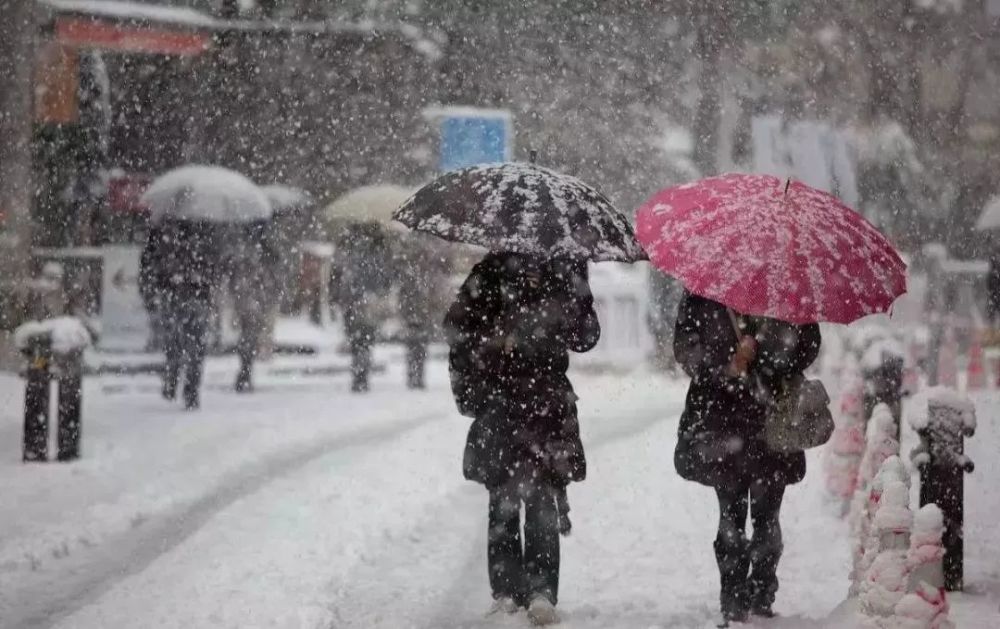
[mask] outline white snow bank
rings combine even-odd
[[[15,346],[21,350],[27,348],[30,341],[33,337],[46,335],[51,337],[53,351],[57,353],[66,353],[87,348],[92,344],[93,338],[91,333],[81,320],[75,317],[64,316],[40,321],[29,321],[16,328],[14,336]]]

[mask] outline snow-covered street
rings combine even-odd
[[[395,365],[375,380],[375,396],[350,396],[344,378],[315,376],[264,380],[258,393],[242,397],[223,389],[223,374],[207,389],[202,412],[187,413],[159,399],[154,378],[103,376],[86,380],[83,459],[75,464],[23,465],[19,462],[21,383],[10,375],[0,378],[3,446],[0,479],[0,627],[110,628],[117,627],[443,628],[528,626],[525,616],[484,618],[489,599],[485,565],[486,492],[461,478],[461,452],[469,421],[455,413],[442,363],[435,363],[428,392],[407,392]],[[574,532],[564,541],[560,607],[566,628],[714,627],[718,579],[711,548],[718,510],[711,490],[681,480],[673,470],[672,451],[686,383],[648,374],[598,375],[576,373],[582,428],[590,462],[589,480],[570,487]],[[786,551],[779,570],[782,586],[776,606],[783,618],[767,625],[783,627],[839,626],[824,620],[845,597],[849,564],[847,529],[825,497],[817,452],[805,481],[790,488],[783,512]],[[978,467],[967,487],[967,593],[952,599],[959,628],[994,627],[1000,595],[1000,537],[993,523],[1000,510],[1000,465],[995,456],[1000,430],[986,408],[1000,408],[1000,396],[983,397],[979,433],[969,444]]]

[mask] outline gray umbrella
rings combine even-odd
[[[633,262],[646,259],[646,254],[635,238],[631,223],[602,193],[578,179],[533,164],[506,163],[497,165],[476,166],[448,172],[421,188],[394,213],[394,219],[412,229],[436,235],[446,240],[477,245],[496,251],[506,251],[550,257],[571,257],[599,261]]]

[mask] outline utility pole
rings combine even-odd
[[[32,174],[31,142],[33,113],[32,108],[33,69],[35,62],[35,42],[37,31],[36,13],[38,5],[34,0],[0,0],[0,108],[0,331],[17,324],[15,313],[23,296],[23,288],[28,277],[31,236]],[[4,359],[0,351],[0,363]]]

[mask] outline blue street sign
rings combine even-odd
[[[443,108],[440,112],[440,168],[445,171],[485,163],[492,163],[508,161],[511,155],[512,133],[510,112],[491,110],[480,110],[464,108]]]

